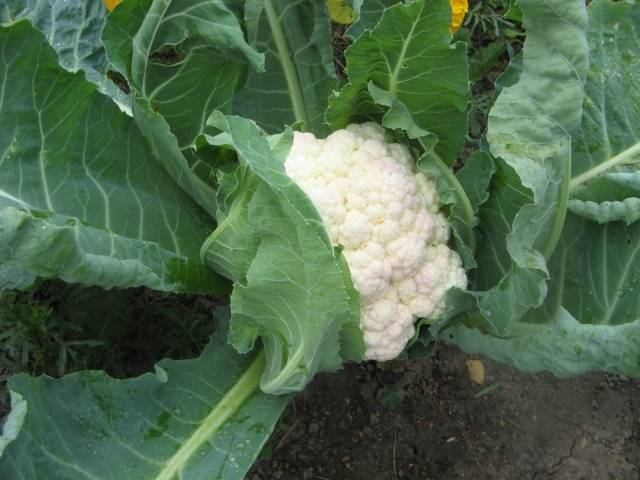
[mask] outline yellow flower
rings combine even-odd
[[[122,2],[122,0],[103,0],[106,7],[109,11],[112,11],[116,6]]]
[[[452,20],[450,28],[452,32],[456,31],[461,27],[464,20],[465,15],[468,10],[468,0],[450,0],[452,9]]]
[[[327,4],[329,13],[332,20],[337,23],[342,24],[348,25],[353,23],[356,19],[356,15],[352,7],[347,4],[346,0],[327,0]]]

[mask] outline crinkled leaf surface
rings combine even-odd
[[[602,226],[569,213],[563,233],[555,253],[550,262],[549,294],[542,307],[530,311],[514,325],[510,336],[501,338],[483,334],[478,329],[457,325],[445,331],[442,338],[456,344],[469,353],[481,353],[496,360],[510,362],[522,370],[531,372],[548,371],[560,376],[576,375],[593,371],[606,371],[640,377],[640,224],[627,226],[622,222],[610,222]]]
[[[330,99],[326,118],[333,128],[342,128],[360,113],[357,107],[363,96],[354,92],[367,89],[370,81],[404,104],[419,127],[436,135],[439,140],[434,150],[449,166],[453,163],[462,149],[467,126],[466,111],[468,88],[466,49],[463,43],[451,44],[452,37],[449,27],[451,19],[451,8],[448,0],[419,0],[409,5],[399,4],[385,10],[383,16],[372,31],[366,31],[346,50],[347,72],[350,83]]]
[[[527,32],[523,53],[522,70],[516,82],[503,88],[490,114],[487,135],[492,154],[503,159],[514,175],[505,175],[493,185],[482,223],[483,244],[479,250],[475,288],[489,291],[478,295],[480,307],[486,322],[486,329],[502,336],[530,308],[541,305],[547,291],[545,280],[548,275],[546,263],[557,243],[565,219],[571,160],[571,132],[579,128],[583,87],[588,65],[588,50],[586,42],[586,8],[583,2],[577,0],[545,2],[525,1],[519,2],[525,14],[524,22]],[[529,198],[517,204],[514,198],[522,187]]]
[[[280,144],[271,145],[253,122],[239,117],[214,114],[209,124],[228,134],[225,140],[236,149],[240,160],[240,168],[249,170],[256,178],[247,184],[251,189],[225,197],[232,201],[231,205],[223,207],[228,214],[203,247],[203,258],[214,268],[222,272],[235,271],[237,280],[231,298],[231,326],[230,341],[241,351],[247,351],[260,336],[267,356],[267,365],[260,385],[264,392],[284,393],[303,389],[317,371],[335,371],[345,359],[360,359],[364,352],[362,334],[358,327],[359,304],[345,264],[331,245],[323,224],[314,206],[302,191],[284,172],[284,161],[289,150]],[[230,258],[220,260],[237,242],[243,247],[235,265],[229,266]],[[253,245],[255,253],[249,254],[242,239],[249,234],[259,241]],[[233,237],[239,232],[241,238],[236,241]],[[292,139],[289,133],[287,148]]]
[[[171,176],[205,210],[214,213],[215,191],[212,186],[213,170],[205,167],[193,150],[196,139],[202,132],[208,115],[215,109],[227,111],[231,108],[234,93],[250,65],[260,69],[264,58],[246,43],[237,12],[222,1],[170,0],[131,0],[120,5],[108,17],[103,36],[103,40],[108,56],[129,82],[134,96],[133,115],[141,130],[150,143],[154,153]]]
[[[149,153],[147,144],[133,122],[79,73],[70,74],[59,67],[55,53],[43,40],[43,35],[23,20],[0,31],[0,43],[4,53],[0,65],[0,74],[4,78],[0,111],[0,145],[2,174],[0,178],[0,254],[2,261],[36,275],[107,287],[144,286],[162,290],[215,291],[224,286],[224,282],[199,262],[199,247],[216,224],[164,172]]]
[[[246,43],[240,23],[233,12],[221,1],[212,0],[201,2],[190,0],[154,0],[133,39],[133,50],[131,62],[131,83],[138,95],[148,101],[153,109],[161,114],[170,126],[181,147],[194,144],[195,139],[202,131],[208,115],[215,109],[228,110],[240,77],[250,62],[256,69],[262,66],[263,58]]]
[[[253,120],[270,133],[279,132],[286,125],[292,125],[299,121],[303,122],[305,129],[319,135],[326,134],[326,127],[323,123],[323,115],[330,93],[337,85],[331,43],[330,21],[325,2],[312,0],[248,0],[245,10],[246,27],[253,26],[249,36],[254,47],[265,54],[265,72],[251,71],[245,85],[235,98],[234,113]]]
[[[636,3],[622,3],[615,5],[599,2],[590,8],[590,66],[589,79],[585,88],[584,112],[581,131],[574,137],[570,209],[575,213],[601,223],[619,220],[631,223],[640,219],[640,108],[640,17],[640,6]]]
[[[624,218],[600,224],[585,216],[568,213],[557,245],[548,263],[548,294],[540,307],[531,309],[511,325],[509,335],[494,338],[468,326],[475,324],[472,317],[466,326],[459,324],[446,331],[443,336],[469,352],[480,353],[502,361],[509,361],[525,371],[547,370],[561,376],[572,375],[597,370],[640,376],[640,228],[638,222],[628,225]],[[582,133],[573,140],[573,181],[594,166],[591,160],[609,158],[606,152],[612,146],[606,142],[592,144],[593,150],[587,155],[585,151],[585,135],[602,136],[611,122],[611,131],[618,131],[620,118],[630,114],[627,108],[615,111],[607,121],[600,114],[596,117],[589,103],[590,92],[601,91],[603,60],[607,65],[607,77],[616,78],[629,68],[627,62],[611,63],[608,56],[598,54],[611,38],[602,32],[620,31],[622,36],[635,26],[640,5],[599,0],[590,4],[589,48],[594,52],[585,90],[588,94],[582,120]],[[516,171],[503,165],[494,184],[502,193],[491,198],[483,210],[483,224],[494,225],[494,232],[486,232],[489,242],[478,258],[481,267],[495,262],[499,267],[498,271],[508,272],[511,267],[499,253],[507,247],[503,237],[509,234],[509,219],[533,199],[532,190],[519,186]],[[528,286],[509,283],[513,299],[522,294]],[[525,2],[520,1],[525,10],[525,23],[527,13]],[[600,182],[602,177],[597,177],[593,183]],[[621,140],[626,136],[615,136]]]
[[[26,412],[18,438],[9,443],[0,459],[0,477],[7,480],[29,479],[66,480],[96,479],[105,480],[171,480],[182,478],[196,480],[241,480],[257,456],[288,401],[287,397],[270,396],[259,391],[258,385],[264,362],[263,356],[241,355],[228,346],[224,335],[217,335],[198,358],[187,360],[163,360],[156,365],[156,371],[130,379],[115,379],[100,371],[77,372],[58,379],[43,376],[35,378],[22,374],[12,377],[9,383],[11,391],[26,401]]]
[[[55,0],[44,1],[38,0],[5,0],[0,6],[0,23],[7,25],[26,18],[44,33],[47,40],[56,51],[61,66],[71,72],[83,71],[89,81],[97,85],[100,91],[110,96],[125,109],[129,109],[130,101],[128,95],[121,91],[108,77],[108,73],[112,68],[106,57],[100,38],[106,16],[108,12],[102,0],[85,0],[81,1]]]

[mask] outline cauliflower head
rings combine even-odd
[[[374,123],[350,125],[329,135],[326,139],[318,139],[313,134],[295,132],[293,145],[285,163],[285,171],[303,190],[318,209],[333,244],[342,246],[354,284],[360,295],[362,308],[360,324],[366,346],[365,359],[390,360],[400,354],[414,333],[414,323],[417,318],[435,319],[444,312],[446,290],[452,287],[466,288],[467,280],[459,255],[448,247],[449,225],[440,208],[435,183],[417,170],[414,161],[407,147],[389,141],[382,126]]]

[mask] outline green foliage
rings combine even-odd
[[[593,216],[577,209],[573,204],[559,232],[558,243],[547,263],[549,282],[543,290],[543,302],[537,302],[516,321],[509,324],[509,334],[496,338],[483,334],[477,329],[457,324],[444,336],[469,352],[479,352],[496,359],[510,362],[527,371],[549,370],[562,377],[597,370],[619,372],[634,376],[639,374],[640,331],[639,306],[640,280],[637,275],[640,258],[638,254],[638,222],[633,223],[624,215],[599,219],[603,224],[596,223]],[[633,153],[637,140],[630,123],[640,112],[638,93],[627,80],[629,72],[634,66],[611,55],[610,45],[617,45],[613,52],[635,56],[640,54],[636,31],[640,12],[635,4],[599,0],[589,7],[590,25],[588,35],[590,58],[589,71],[584,89],[584,112],[571,144],[571,170],[567,174],[567,195],[578,195],[579,187],[588,175],[590,181],[581,193],[604,193],[603,185],[618,178],[620,186],[609,190],[600,207],[607,201],[630,193],[633,199],[633,183],[638,173]],[[479,249],[478,282],[495,282],[501,269],[509,268],[507,263],[501,263],[498,268],[490,266],[507,246],[501,239],[513,234],[499,225],[502,218],[515,219],[514,208],[532,203],[531,191],[521,186],[510,168],[503,166],[494,187],[498,189],[492,196],[481,214],[482,224],[494,227],[495,233],[487,233],[487,250]],[[511,299],[534,285],[521,276]],[[522,3],[526,22],[526,3]]]
[[[529,371],[550,371],[562,376],[602,369],[640,377],[639,186],[637,125],[640,118],[640,93],[637,89],[640,11],[636,2],[561,0],[475,3],[463,29],[452,38],[448,0],[420,0],[391,6],[387,1],[353,2],[360,19],[348,30],[354,42],[346,51],[348,81],[336,92],[327,4],[310,1],[127,0],[110,15],[91,1],[84,12],[57,1],[48,3],[12,0],[3,11],[0,106],[0,289],[28,288],[39,277],[87,285],[5,294],[0,321],[4,368],[60,374],[89,367],[107,370],[75,372],[56,379],[19,374],[9,381],[14,406],[0,440],[1,478],[201,478],[240,479],[255,459],[287,400],[279,394],[301,390],[317,372],[337,370],[345,360],[360,361],[365,350],[359,326],[360,301],[340,249],[332,245],[315,206],[282,168],[292,142],[292,126],[320,135],[353,121],[372,120],[383,124],[419,158],[419,169],[435,179],[453,231],[452,241],[470,272],[469,290],[449,290],[445,315],[433,325],[419,325],[410,354],[430,354],[435,340],[445,340]],[[474,100],[471,136],[483,149],[465,152],[466,165],[456,168],[467,133],[469,81],[477,80],[475,92],[493,78],[508,57],[512,62],[495,86]],[[176,292],[227,294],[233,281],[230,306],[210,319],[208,299],[201,310]],[[380,391],[381,401],[397,404],[401,391],[391,386]],[[104,78],[117,69],[126,96]],[[160,356],[193,357],[189,360],[161,360],[153,373],[144,373]],[[125,287],[142,286],[169,293],[162,295]],[[528,36],[519,55],[521,22]],[[217,335],[200,351],[211,328]],[[464,39],[472,43],[468,65]]]
[[[56,316],[49,304],[56,301],[55,295],[45,300],[36,297],[33,291],[22,293],[10,291],[0,296],[0,329],[1,361],[3,369],[13,372],[23,371],[38,372],[45,372],[55,375],[61,375],[67,371],[67,360],[68,356],[67,346],[63,340],[65,323]],[[71,358],[75,357],[76,351],[72,350]]]
[[[232,272],[236,281],[231,298],[231,325],[230,341],[240,352],[247,352],[260,336],[266,353],[266,369],[260,385],[264,392],[280,394],[301,390],[317,371],[334,371],[342,365],[340,337],[345,325],[358,324],[359,309],[353,310],[353,287],[348,276],[343,275],[344,264],[332,247],[318,213],[302,191],[284,172],[284,162],[293,138],[287,133],[271,146],[254,123],[242,118],[215,113],[207,123],[226,134],[225,138],[237,151],[243,176],[253,178],[240,183],[237,170],[234,177],[226,177],[234,183],[232,188],[221,187],[225,191],[235,191],[240,184],[241,194],[224,197],[232,203],[222,207],[227,213],[218,228],[204,245],[203,256],[213,268],[220,269],[217,262],[222,261],[222,270]],[[345,355],[359,360],[363,356],[362,333],[356,328],[346,328],[341,341],[361,347]],[[230,245],[242,245],[242,255],[229,257]],[[245,246],[246,238],[254,238],[259,240]],[[218,143],[220,138],[213,137],[210,141]]]
[[[126,380],[116,380],[99,371],[78,372],[57,380],[46,377],[32,378],[22,374],[13,377],[10,382],[11,391],[27,402],[29,414],[21,418],[23,433],[6,447],[0,465],[2,478],[77,478],[128,479],[153,478],[169,480],[181,476],[197,479],[226,478],[242,478],[253,462],[286,404],[286,397],[266,396],[257,389],[264,362],[262,355],[256,357],[240,355],[227,345],[223,331],[213,338],[199,358],[179,361],[164,360],[156,365],[155,372]]]
[[[42,47],[42,35],[24,20],[0,31],[0,44],[6,53],[0,62],[0,71],[6,80],[3,87],[12,94],[0,106],[0,120],[5,127],[0,132],[0,144],[5,162],[10,162],[12,168],[4,168],[0,181],[0,260],[6,265],[18,266],[34,275],[106,287],[130,287],[143,285],[160,290],[203,292],[224,292],[226,283],[199,263],[199,247],[215,224],[157,165],[149,153],[145,140],[131,119],[122,114],[109,98],[101,94],[78,73],[72,74],[60,69],[54,52],[48,46]],[[31,80],[27,84],[20,75],[28,75]]]
[[[55,0],[44,2],[33,0],[6,0],[0,8],[0,24],[7,26],[21,20],[27,19],[47,37],[48,41],[57,53],[60,66],[70,72],[84,71],[87,80],[97,85],[100,91],[112,97],[124,109],[130,109],[130,100],[108,76],[113,67],[107,59],[106,53],[101,43],[101,33],[104,26],[107,10],[102,0],[88,0],[80,3],[63,0]]]
[[[572,212],[600,223],[622,220],[630,224],[640,219],[640,143],[637,126],[640,122],[640,85],[631,79],[640,77],[640,47],[638,38],[640,31],[640,11],[631,4],[609,5],[600,2],[591,7],[590,42],[591,51],[589,79],[585,87],[584,111],[581,131],[574,138],[572,172],[569,207]]]
[[[511,3],[505,0],[472,1],[463,27],[456,34],[456,38],[468,43],[469,79],[472,83],[472,96],[470,100],[468,142],[477,145],[486,131],[488,114],[497,96],[494,83],[510,62],[521,50],[524,37],[521,18],[510,17],[508,8]]]
[[[323,115],[330,92],[338,86],[334,68],[329,15],[323,2],[310,0],[249,0],[246,5],[245,16],[251,45],[258,50],[265,53],[265,71],[251,71],[246,82],[235,98],[234,113],[253,119],[270,134],[280,132],[283,126],[301,122],[304,129],[320,135],[328,132],[323,122]]]
[[[25,292],[7,291],[0,297],[1,355],[3,367],[14,372],[24,371],[33,374],[45,373],[51,376],[59,376],[81,369],[104,369],[113,376],[122,377],[139,374],[149,370],[155,362],[165,357],[179,358],[193,356],[203,347],[214,328],[210,312],[213,302],[203,297],[179,296],[142,289],[104,290],[100,288],[65,284],[58,281],[42,281]]]
[[[470,41],[469,62],[469,76],[472,83],[481,80],[497,65],[506,52],[508,59],[512,59],[521,47],[524,34],[521,27],[522,17],[514,16],[510,7],[512,2],[505,0],[489,0],[487,1],[478,1],[471,5],[465,21],[464,28],[457,33],[458,38]]]
[[[462,149],[467,128],[466,115],[468,84],[465,46],[461,43],[451,44],[449,25],[451,14],[449,0],[422,0],[409,5],[398,4],[386,10],[384,15],[372,30],[364,33],[346,50],[347,72],[350,83],[331,98],[326,119],[335,128],[342,128],[351,121],[358,121],[363,94],[370,82],[404,104],[419,127],[436,135],[439,140],[434,150],[448,165],[452,165]]]

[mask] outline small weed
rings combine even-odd
[[[488,113],[496,98],[494,82],[504,71],[512,58],[520,52],[524,39],[524,30],[519,22],[511,18],[505,18],[505,14],[509,11],[510,0],[481,0],[472,2],[463,27],[456,35],[457,39],[467,42],[468,46],[469,74],[472,85],[472,96],[469,114],[469,131],[467,141],[468,145],[477,146],[486,129],[486,121]]]
[[[133,376],[152,369],[155,362],[165,357],[184,358],[197,355],[207,341],[214,328],[211,310],[215,302],[205,297],[176,295],[142,289],[106,290],[95,287],[85,287],[54,281],[42,281],[27,291],[21,292],[9,291],[0,296],[0,374],[4,380],[12,373],[45,374],[56,377],[79,369],[102,369],[117,377]]]

